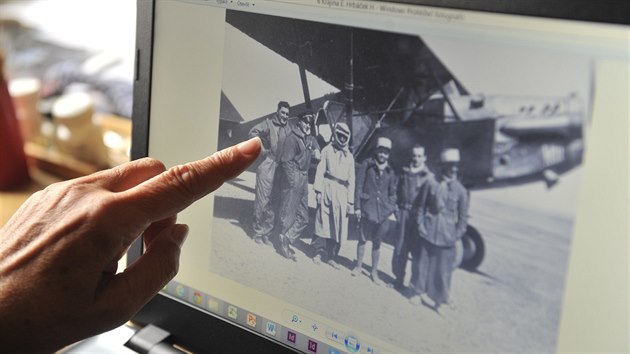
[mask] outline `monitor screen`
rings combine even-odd
[[[590,304],[611,314],[627,305],[627,161],[606,164],[613,148],[627,153],[628,87],[628,26],[542,18],[395,3],[348,0],[273,1],[173,0],[154,3],[151,67],[146,103],[149,120],[143,142],[135,140],[136,158],[147,154],[171,166],[200,158],[256,135],[263,140],[263,153],[252,167],[179,215],[179,222],[190,225],[190,234],[182,251],[179,274],[160,292],[160,297],[186,305],[195,315],[215,318],[265,339],[305,353],[468,352],[548,352],[592,348],[597,350],[627,346],[627,318],[603,315],[598,311],[585,322],[581,315],[589,291],[606,293],[607,301]],[[600,269],[622,270],[621,277],[597,282],[583,273]],[[619,328],[621,332],[612,334],[601,328]]]

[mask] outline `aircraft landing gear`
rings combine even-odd
[[[456,246],[456,265],[468,271],[475,271],[482,262],[485,255],[485,246],[480,233],[472,226],[468,225],[466,232],[460,241]]]

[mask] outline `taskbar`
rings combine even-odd
[[[292,327],[282,325],[273,320],[266,318],[255,313],[175,281],[170,281],[160,292],[194,307],[219,317],[247,329],[284,344],[304,353],[325,354],[355,353],[374,354],[379,352],[374,346],[359,340],[358,336],[337,330],[318,321],[313,320],[297,312],[286,309],[282,311],[281,318],[285,321],[292,324]],[[322,341],[319,337],[325,337],[329,342],[338,343],[338,347]]]

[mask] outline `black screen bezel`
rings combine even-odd
[[[171,333],[171,341],[197,353],[249,353],[253,352],[270,353],[294,353],[290,348],[218,318],[162,295],[158,294],[135,315],[132,321],[143,326],[151,323]],[[136,43],[132,124],[132,141],[131,156],[132,160],[148,157],[151,96],[151,83],[155,0],[138,0],[137,5],[136,34]],[[127,264],[133,263],[143,253],[143,243],[141,238],[132,244],[127,254]]]
[[[455,9],[528,16],[537,17],[615,24],[630,24],[630,1],[622,0],[604,0],[600,1],[580,0],[459,0],[389,0],[393,2],[422,5]]]
[[[253,352],[272,353],[293,352],[292,348],[228,322],[162,295],[158,294],[139,312],[134,316],[133,321],[141,325],[154,324],[171,333],[173,341],[195,352],[225,353],[249,353]],[[616,24],[630,24],[630,1],[609,0],[605,1],[577,0],[487,0],[481,1],[459,0],[396,0],[391,2],[415,4],[447,8],[561,19]],[[132,147],[131,156],[133,160],[148,156],[150,116],[153,39],[155,0],[137,0],[136,42],[136,68],[134,81]],[[128,265],[136,260],[143,252],[141,238],[133,244],[128,253]]]

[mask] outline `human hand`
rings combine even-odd
[[[258,135],[261,140],[261,143],[262,151],[266,152],[267,151],[271,148],[270,135],[270,131],[260,131],[260,133]]]
[[[388,220],[392,221],[393,222],[397,222],[397,218],[395,214],[396,213],[392,213],[388,218]]]
[[[316,202],[318,205],[321,204],[322,200],[322,196],[321,192],[316,192]]]
[[[268,149],[264,147],[265,146],[261,144],[261,150],[260,155],[264,156],[267,155],[268,151],[269,151]]]
[[[260,140],[255,138],[237,146],[220,151],[207,158],[165,170],[163,163],[150,158],[134,161],[115,168],[73,180],[54,184],[30,197],[0,231],[0,347],[22,352],[53,351],[78,340],[121,325],[131,317],[163,287],[177,273],[181,246],[188,232],[188,226],[176,224],[176,215],[195,201],[215,190],[225,181],[236,176],[255,160],[260,151]],[[116,274],[117,263],[133,241],[143,233],[146,252],[122,273]]]
[[[320,160],[321,158],[321,154],[319,150],[318,149],[314,149],[313,152],[312,158],[316,160]]]
[[[355,211],[354,209],[355,218],[356,216],[357,221],[360,221],[361,219],[361,211],[360,209],[356,209]]]

